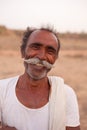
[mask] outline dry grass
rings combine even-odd
[[[59,57],[55,64],[55,66],[49,74],[50,75],[55,75],[60,76],[64,78],[66,83],[70,85],[75,90],[76,94],[77,94],[80,111],[81,121],[81,128],[82,130],[86,130],[87,128],[87,105],[86,101],[87,97],[87,89],[86,84],[87,86],[87,39],[85,38],[81,38],[81,40],[79,36],[79,38],[65,37],[61,36],[63,37],[60,37],[62,46],[62,51],[61,49]],[[9,35],[1,35],[0,38],[0,79],[5,78],[13,76],[22,74],[24,70],[23,63],[23,61],[22,61],[19,49],[21,39],[20,35],[18,36],[17,36],[13,33],[9,33]],[[21,33],[17,32],[15,33],[19,33],[19,34]]]

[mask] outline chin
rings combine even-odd
[[[42,74],[38,75],[30,74],[28,71],[27,73],[29,76],[30,77],[34,80],[40,80],[45,78],[46,76],[47,78],[47,73],[46,72]]]
[[[34,80],[39,80],[43,79],[47,77],[47,73],[52,69],[46,69],[46,68],[41,71],[39,70],[40,71],[35,71],[37,70],[30,68],[32,67],[27,67],[26,70],[26,74],[27,72],[28,76]]]

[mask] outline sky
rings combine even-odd
[[[42,26],[51,25],[60,32],[87,32],[87,0],[0,0],[0,25],[3,25],[7,27],[7,28],[16,29],[26,29],[27,26],[32,27],[38,27]]]

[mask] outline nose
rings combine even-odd
[[[45,50],[41,50],[40,52],[39,50],[37,57],[41,60],[46,60],[47,59]]]

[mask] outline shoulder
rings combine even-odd
[[[79,118],[79,114],[78,103],[76,94],[73,88],[68,85],[64,83],[64,81],[61,77],[53,76],[49,76],[49,79],[54,83],[54,87],[56,85],[58,85],[60,89],[62,86],[65,97],[66,101],[66,126],[76,127],[77,126],[80,124]]]
[[[76,127],[76,126],[80,125],[80,122],[79,119],[80,121],[79,117],[80,119],[79,114],[79,110],[78,105],[77,96],[74,90],[69,86],[65,84],[66,99],[66,118],[67,118],[66,122],[66,126]]]
[[[64,83],[64,79],[60,77],[56,76],[48,76],[50,82],[59,83],[57,84],[62,83],[63,86],[65,90],[66,95],[69,97],[70,95],[75,96],[76,96],[75,91],[72,89],[74,88],[72,88],[68,85]]]
[[[66,95],[68,98],[71,94],[73,97],[76,96],[75,91],[74,92],[73,88],[66,84],[65,83],[63,78],[56,76],[48,76],[49,82],[52,84],[50,85],[55,85],[56,86],[57,84],[57,87],[62,87],[63,88]]]
[[[64,84],[66,97],[66,101],[68,108],[73,107],[71,108],[78,107],[77,95],[76,94],[73,88],[72,88],[68,85]]]
[[[0,80],[0,87],[3,86],[4,86],[10,83],[10,82],[14,81],[19,77],[17,76],[14,77],[3,79]]]
[[[69,99],[70,97],[73,98],[75,97],[76,99],[76,94],[73,88],[66,84],[64,84],[64,86],[66,94],[66,95]]]
[[[3,91],[4,93],[6,89],[7,90],[10,86],[11,88],[12,84],[14,84],[18,78],[18,76],[13,77],[4,79],[2,79],[0,81],[0,95]]]
[[[51,80],[55,80],[59,81],[60,80],[64,81],[63,78],[56,76],[49,76],[47,77]]]
[[[63,86],[64,82],[63,78],[55,76],[48,76],[49,81],[51,85],[55,85],[56,87],[56,85],[60,86],[61,83]]]
[[[70,103],[73,102],[71,103],[76,102],[77,102],[77,97],[75,92],[73,88],[68,85],[64,83],[64,79],[60,77],[54,76],[48,76],[49,80],[50,83],[54,86],[58,86],[58,88],[62,88],[64,93],[65,93],[66,98],[66,102]]]

